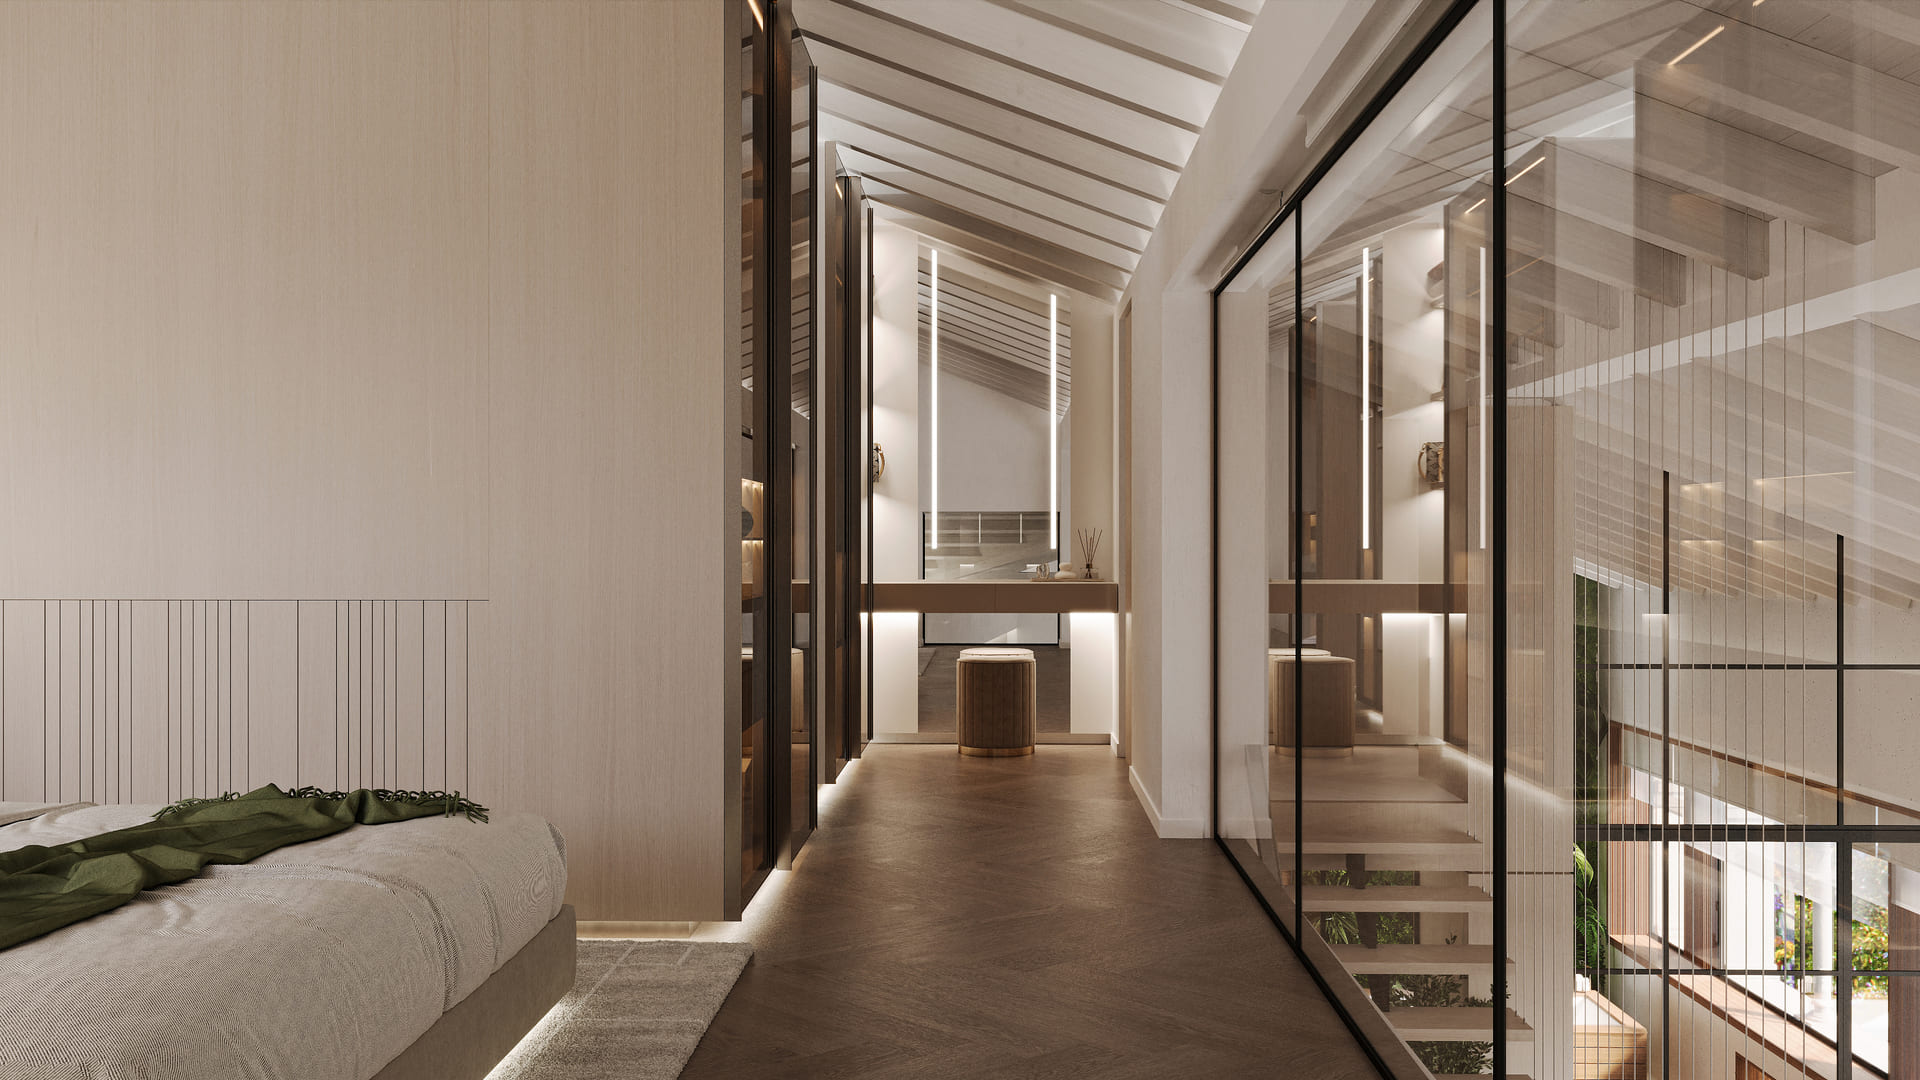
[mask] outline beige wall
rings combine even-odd
[[[0,359],[7,375],[0,415],[0,596],[33,599],[472,600],[471,792],[487,804],[547,814],[569,836],[573,900],[583,919],[701,919],[721,916],[733,875],[727,807],[738,801],[731,647],[738,452],[734,436],[738,201],[733,5],[700,3],[338,3],[0,4]],[[251,705],[216,693],[212,700],[269,747],[336,716],[284,678],[277,638],[251,676]],[[65,686],[65,650],[9,625],[4,671],[47,669]],[[425,633],[449,633],[430,605],[406,610]],[[395,758],[391,780],[408,785],[437,778]],[[143,725],[179,706],[137,699]],[[15,742],[0,785],[26,777]],[[204,787],[246,777],[231,767],[193,781]]]

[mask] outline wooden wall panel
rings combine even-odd
[[[463,788],[489,805],[544,813],[569,835],[573,900],[583,919],[709,919],[723,914],[728,876],[726,811],[738,796],[737,753],[725,747],[737,693],[730,598],[737,596],[738,42],[744,7],[706,3],[220,2],[108,5],[23,0],[0,8],[0,345],[9,384],[0,399],[0,498],[17,511],[0,518],[0,611],[0,799],[77,798],[156,802],[273,782]]]
[[[542,3],[490,6],[492,275],[492,573],[488,623],[473,636],[474,653],[513,658],[473,684],[475,710],[505,718],[472,745],[476,782],[549,815],[590,858],[572,864],[569,892],[583,919],[710,919],[721,913],[729,861],[722,849],[728,770],[724,695],[737,680],[737,592],[738,557],[721,558],[738,535],[737,388],[721,365],[736,358],[739,269],[726,229],[738,229],[738,97],[728,80],[740,53],[724,24],[744,14],[738,5]]]

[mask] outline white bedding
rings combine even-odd
[[[215,866],[194,880],[148,891],[121,908],[0,952],[0,1079],[17,1080],[363,1080],[375,1074],[509,959],[561,910],[566,882],[563,842],[542,818],[525,814],[496,814],[489,825],[439,817],[350,829],[329,838],[279,849],[243,866]],[[0,828],[0,850],[70,841],[149,820],[158,806],[117,806],[57,808]]]

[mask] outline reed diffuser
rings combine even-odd
[[[1098,580],[1098,574],[1094,562],[1104,531],[1095,529],[1076,530],[1076,538],[1081,557],[1083,576],[1086,580]]]

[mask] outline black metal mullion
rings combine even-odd
[[[1510,1076],[1507,1016],[1510,991],[1505,960],[1509,936],[1509,900],[1507,886],[1507,673],[1508,623],[1507,574],[1508,528],[1506,463],[1508,446],[1507,406],[1508,331],[1507,306],[1508,202],[1506,176],[1507,66],[1506,1],[1492,0],[1492,171],[1490,279],[1487,298],[1493,322],[1486,335],[1498,353],[1487,366],[1491,385],[1481,388],[1491,414],[1489,461],[1484,463],[1489,483],[1489,575],[1492,620],[1490,654],[1490,756],[1492,767],[1492,915],[1494,948],[1492,990],[1493,1020],[1492,1074],[1497,1077]]]
[[[762,478],[767,519],[763,558],[766,582],[763,607],[769,623],[767,636],[755,638],[756,693],[760,674],[766,674],[766,734],[772,866],[786,870],[792,862],[792,768],[790,679],[793,636],[792,596],[794,495],[792,438],[792,137],[792,17],[787,4],[775,0],[770,5],[767,33],[769,48],[767,96],[769,126],[767,235],[770,329],[764,386],[756,377],[755,399],[756,419],[755,455],[765,466]]]
[[[1715,827],[1728,843],[1777,843],[1798,840],[1813,843],[1920,843],[1920,825],[1750,825],[1730,824]],[[1583,841],[1686,842],[1696,838],[1696,826],[1687,824],[1625,823],[1621,824],[1580,824],[1575,826],[1575,839]]]
[[[1853,1008],[1852,917],[1853,908],[1852,871],[1852,844],[1841,841],[1834,846],[1836,928],[1835,932],[1837,1028],[1835,1041],[1838,1049],[1836,1080],[1850,1080],[1854,1073],[1852,1040]]]
[[[1293,324],[1291,370],[1291,412],[1292,440],[1289,502],[1292,510],[1292,536],[1290,567],[1293,583],[1293,609],[1289,630],[1295,650],[1293,823],[1294,837],[1294,932],[1304,935],[1304,757],[1303,752],[1304,700],[1299,675],[1302,656],[1305,609],[1304,584],[1304,514],[1301,502],[1304,480],[1304,321],[1303,317],[1304,245],[1303,215],[1296,210],[1294,214],[1294,257]]]
[[[1218,719],[1219,715],[1220,639],[1218,623],[1220,603],[1219,539],[1221,534],[1219,511],[1220,434],[1219,407],[1220,336],[1219,329],[1220,294],[1218,290],[1209,292],[1210,438],[1209,480],[1210,566],[1209,588],[1211,601],[1209,628],[1210,675],[1209,684],[1209,723],[1210,813],[1210,833],[1224,845],[1225,839],[1221,834],[1219,744]]]
[[[1672,1080],[1671,976],[1672,972],[1671,847],[1672,843],[1671,798],[1672,785],[1671,680],[1671,485],[1670,472],[1663,469],[1661,479],[1661,638],[1662,657],[1661,702],[1661,880],[1660,944],[1661,952],[1662,1080]]]
[[[1846,821],[1845,792],[1846,788],[1845,713],[1846,671],[1845,622],[1846,600],[1845,535],[1836,535],[1835,575],[1836,591],[1834,672],[1835,671],[1835,797],[1836,823],[1843,825]]]

